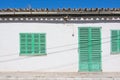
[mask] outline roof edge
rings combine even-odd
[[[21,15],[30,14],[38,15],[36,14],[43,15],[48,15],[48,14],[52,15],[55,14],[53,15],[60,14],[120,14],[120,8],[61,8],[55,9],[41,8],[34,9],[32,8],[17,8],[19,9],[13,8],[9,8],[7,9],[0,9],[0,15],[18,15],[23,14]]]

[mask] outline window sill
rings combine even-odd
[[[47,54],[48,53],[43,53],[37,54],[39,53],[29,54],[24,54],[20,53],[19,56],[46,56]]]
[[[114,55],[119,55],[120,53],[120,52],[112,52],[109,54]]]

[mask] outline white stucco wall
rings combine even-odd
[[[78,31],[78,27],[101,27],[102,39],[102,71],[105,72],[116,72],[120,71],[120,56],[119,54],[115,55],[111,55],[110,52],[110,30],[115,29],[120,29],[120,23],[91,23],[73,24],[66,24],[58,23],[60,24],[50,23],[0,23],[0,71],[41,71],[46,72],[44,71],[51,72],[55,71],[58,72],[77,72],[78,70]],[[46,37],[47,55],[43,56],[19,56],[19,33],[46,33]],[[73,32],[75,36],[74,37],[72,36]]]

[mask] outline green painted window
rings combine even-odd
[[[101,71],[101,30],[100,28],[88,27],[79,27],[78,30],[78,34],[79,38],[78,36],[79,45],[78,43],[79,47],[79,71],[86,71],[84,72],[89,71]]]
[[[111,33],[111,50],[112,54],[120,53],[120,30],[112,30]]]
[[[20,55],[45,55],[46,53],[46,34],[44,33],[20,33]]]

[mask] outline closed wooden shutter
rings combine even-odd
[[[79,64],[80,71],[88,71],[89,67],[88,64],[89,66],[89,51],[88,53],[89,49],[88,45],[89,43],[89,29],[87,28],[79,28],[79,54],[80,52],[79,56],[79,60],[80,66]]]
[[[27,50],[26,45],[27,47],[26,42],[27,44],[26,38],[27,40],[27,35],[26,34],[22,34],[21,32],[20,37],[20,53],[25,54]]]
[[[101,71],[101,37],[100,28],[93,28],[81,27],[83,28],[79,28],[79,71]]]
[[[113,55],[115,53],[119,53],[120,51],[120,30],[112,30],[111,33],[111,48]]]
[[[21,33],[20,36],[20,54],[27,55],[37,55],[46,54],[46,34],[42,33]]]
[[[90,32],[91,36],[91,39],[90,40],[91,44],[90,49],[91,49],[90,52],[91,50],[90,55],[90,69],[89,67],[90,71],[100,71],[101,69],[101,35],[100,28],[91,28],[90,30],[91,34]]]
[[[40,34],[40,53],[42,54],[46,53],[46,38],[45,34]]]

